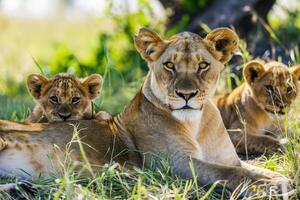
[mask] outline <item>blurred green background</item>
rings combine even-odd
[[[146,26],[168,36],[181,31],[191,30],[202,35],[215,25],[205,20],[201,14],[215,9],[216,18],[221,17],[216,5],[221,1],[215,0],[211,1],[205,0],[176,0],[172,1],[156,0],[92,0],[88,1],[78,0],[0,0],[0,119],[23,120],[33,107],[34,101],[27,92],[26,79],[30,73],[43,73],[49,77],[60,72],[67,72],[75,74],[81,78],[92,73],[100,73],[105,79],[103,91],[95,103],[97,109],[102,109],[114,113],[120,112],[140,87],[147,72],[147,65],[136,52],[133,41],[133,37],[140,27]],[[237,55],[244,62],[254,57],[266,55],[274,59],[283,60],[287,63],[296,63],[300,60],[298,47],[300,31],[300,1],[277,0],[267,1],[273,4],[262,14],[258,14],[265,5],[258,5],[258,1],[248,1],[250,5],[241,5],[240,13],[247,12],[247,6],[252,6],[250,20],[255,25],[243,39],[247,41],[241,44],[241,53]],[[226,77],[231,76],[230,68],[242,64],[234,61],[228,67],[221,82],[221,92],[226,92],[231,89],[230,82]],[[253,46],[257,48],[261,41],[267,41],[267,43],[260,46],[261,51],[252,50]],[[246,24],[235,24],[234,29]],[[239,4],[239,0],[229,0]],[[244,30],[237,30],[242,35]],[[232,25],[225,22],[225,26]],[[204,19],[202,24],[200,19]],[[261,38],[256,37],[261,34]]]

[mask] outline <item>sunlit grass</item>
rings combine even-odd
[[[32,99],[29,95],[26,95],[22,96],[0,96],[0,119],[8,119],[16,121],[23,121],[28,115],[31,111],[34,104],[33,100]]]
[[[222,192],[218,194],[212,191],[215,185],[210,188],[203,189],[198,186],[194,179],[188,180],[183,180],[178,178],[172,174],[168,163],[162,160],[159,169],[154,162],[150,168],[138,168],[128,169],[121,165],[112,161],[100,167],[91,173],[89,168],[88,163],[83,164],[82,170],[75,172],[73,167],[68,162],[71,160],[64,160],[63,171],[62,177],[56,176],[48,178],[40,177],[32,182],[33,187],[37,189],[35,196],[29,196],[30,199],[81,199],[134,199],[138,200],[143,199],[176,199],[180,200],[187,199],[209,199],[213,200],[229,198],[228,194]],[[285,174],[290,176],[298,187],[299,176],[295,176],[299,171],[298,166],[294,167],[294,161],[299,162],[299,158],[291,157],[290,152],[283,155],[275,155],[269,158],[263,157],[256,161],[256,164]],[[16,180],[9,178],[2,178],[0,183],[14,183]],[[232,194],[231,199],[238,199],[241,192],[237,191]],[[1,192],[0,199],[9,199],[8,194]],[[79,142],[75,132],[73,142]],[[90,176],[79,175],[86,171]],[[246,188],[247,184],[240,187]],[[30,194],[20,193],[26,196]],[[295,195],[292,199],[298,199]],[[296,137],[299,141],[299,136]],[[295,142],[293,139],[291,142]],[[298,196],[300,191],[298,190]]]

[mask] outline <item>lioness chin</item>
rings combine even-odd
[[[251,182],[262,181],[271,182],[275,185],[287,184],[288,179],[280,174],[261,168],[250,165],[240,161],[231,142],[218,110],[211,100],[221,71],[224,67],[224,63],[230,60],[232,53],[237,49],[238,37],[232,30],[225,28],[216,29],[211,32],[203,39],[196,34],[186,32],[175,35],[169,38],[163,39],[156,33],[143,27],[134,38],[137,49],[143,58],[148,62],[149,72],[141,90],[134,98],[124,111],[105,124],[94,121],[79,121],[80,127],[84,129],[78,135],[84,140],[84,144],[89,144],[93,149],[87,148],[89,161],[95,164],[100,164],[98,160],[109,161],[104,155],[104,147],[113,146],[107,138],[112,138],[112,134],[119,139],[115,146],[117,155],[122,149],[124,144],[129,148],[143,152],[137,156],[128,156],[137,163],[142,156],[142,162],[147,168],[156,154],[168,155],[171,168],[173,173],[181,178],[192,179],[193,175],[190,165],[194,168],[198,183],[202,186],[210,185],[219,180],[227,181],[226,187],[233,190],[248,178]],[[34,176],[38,175],[35,163],[39,162],[38,172],[48,175],[54,169],[47,160],[46,154],[54,151],[53,145],[63,148],[72,137],[72,130],[68,122],[58,124],[48,124],[39,131],[33,132],[12,133],[2,132],[0,136],[9,144],[0,154],[0,163],[7,163],[0,165],[0,173],[5,174],[16,175],[18,168],[28,169]],[[73,159],[82,160],[79,147],[75,144],[72,149]],[[40,150],[38,154],[32,154],[31,148]],[[17,148],[20,144],[24,150],[20,153]],[[56,158],[52,163],[58,164]],[[94,148],[97,154],[92,154]],[[2,125],[10,122],[3,121]],[[21,153],[23,158],[19,160]],[[61,135],[65,136],[63,141]],[[60,137],[56,137],[59,132]],[[43,162],[38,161],[43,158]]]
[[[284,117],[289,110],[291,105],[295,100],[299,92],[300,68],[299,66],[289,68],[284,64],[276,62],[263,63],[262,61],[251,61],[244,66],[244,73],[245,83],[240,86],[227,95],[215,97],[216,104],[219,109],[226,128],[227,128],[232,141],[238,153],[244,154],[273,153],[281,148],[280,141],[276,137],[284,136]]]

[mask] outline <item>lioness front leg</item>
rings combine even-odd
[[[274,181],[279,180],[283,183],[284,183],[288,184],[289,180],[289,179],[282,175],[282,174],[272,171],[268,169],[263,168],[252,165],[245,162],[241,161],[241,167],[248,170],[253,172],[262,174],[270,179]]]
[[[241,162],[241,166],[228,166],[211,163],[197,159],[191,158],[187,155],[182,154],[178,154],[173,156],[171,160],[171,164],[173,173],[184,179],[194,179],[190,166],[193,166],[194,170],[196,174],[197,180],[200,186],[204,186],[211,185],[217,181],[221,180],[226,181],[226,188],[233,191],[239,186],[246,181],[248,181],[251,183],[260,184],[268,182],[270,184],[277,186],[281,186],[282,184],[286,184],[288,179],[281,175],[277,173],[257,167]],[[192,165],[189,164],[192,163]]]
[[[226,187],[232,191],[236,188],[248,178],[252,181],[257,181],[264,178],[268,178],[266,176],[249,171],[241,167],[237,167],[225,166],[214,164],[203,161],[185,156],[181,156],[183,157],[173,159],[172,168],[174,173],[179,176],[186,179],[193,179],[193,175],[190,166],[193,166],[196,173],[198,183],[203,186],[211,185],[217,181],[222,180],[227,181]],[[192,163],[192,165],[189,164]]]
[[[236,149],[237,153],[246,154],[255,154],[260,153],[258,154],[267,153],[273,153],[281,149],[282,145],[281,145],[279,140],[270,136],[264,135],[244,134],[244,132],[239,132],[241,133],[230,133],[230,137]]]

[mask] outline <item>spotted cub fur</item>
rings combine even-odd
[[[26,120],[26,122],[49,122],[73,120],[86,119],[105,119],[110,118],[110,114],[102,111],[94,115],[92,107],[92,101],[97,97],[101,90],[102,86],[102,77],[97,74],[93,74],[83,79],[78,79],[73,75],[65,73],[60,73],[52,78],[48,78],[39,74],[32,74],[28,77],[27,84],[29,91],[36,101],[37,103],[33,111]]]

